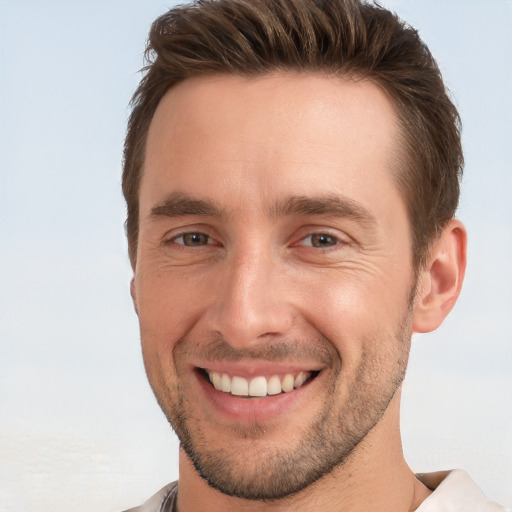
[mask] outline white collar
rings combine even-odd
[[[418,479],[428,487],[434,491],[416,510],[416,512],[466,512],[470,511],[487,512],[506,512],[505,508],[487,499],[466,472],[456,468],[455,470],[432,473],[420,474],[416,475]]]

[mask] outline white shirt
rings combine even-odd
[[[434,491],[416,510],[416,512],[512,512],[494,502],[488,500],[465,471],[456,468],[456,470],[425,474],[416,475],[426,486]]]

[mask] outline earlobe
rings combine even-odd
[[[413,331],[419,333],[431,332],[438,328],[452,309],[460,293],[466,268],[467,250],[467,235],[464,225],[456,219],[451,219],[444,228],[440,237],[436,240],[431,249],[427,265],[419,272],[417,293],[414,307],[413,324]]]
[[[136,314],[138,315],[138,309],[136,292],[135,277],[136,276],[133,276],[130,283],[130,292]]]

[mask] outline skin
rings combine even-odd
[[[428,266],[418,271],[413,268],[410,231],[405,205],[392,178],[397,154],[397,122],[393,106],[380,88],[373,83],[305,74],[282,73],[249,79],[226,75],[190,79],[171,89],[159,104],[150,128],[140,195],[140,230],[132,293],[140,323],[143,354],[149,380],[161,407],[181,439],[178,511],[200,511],[207,502],[210,510],[351,510],[407,511],[415,509],[431,492],[417,480],[403,459],[399,428],[399,396],[413,332],[427,332],[438,327],[458,297],[465,267],[465,230],[457,220],[451,221],[433,246]],[[248,377],[301,370],[320,372],[307,385],[275,400],[236,398],[213,390],[200,371],[201,367]]]

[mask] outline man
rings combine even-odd
[[[462,166],[458,113],[446,94],[437,66],[415,31],[380,7],[352,0],[223,0],[202,2],[170,11],[153,24],[148,48],[149,66],[136,93],[126,139],[123,189],[128,207],[127,231],[133,268],[132,295],[140,323],[143,354],[148,377],[160,405],[180,439],[180,477],[135,511],[261,510],[394,511],[504,510],[485,499],[463,471],[415,476],[403,458],[399,428],[400,389],[406,369],[412,333],[435,331],[450,311],[460,293],[466,264],[466,231],[455,217]]]

